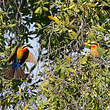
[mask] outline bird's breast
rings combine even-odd
[[[91,48],[91,55],[95,56],[99,56],[99,54],[97,50],[97,48]]]
[[[18,47],[17,54],[17,59],[20,59],[18,60],[22,59],[23,55],[23,49],[19,49]]]

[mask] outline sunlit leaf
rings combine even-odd
[[[44,12],[45,11],[48,11],[48,8],[47,7],[43,7]]]
[[[19,92],[21,95],[21,88],[19,86]]]
[[[49,19],[55,21],[57,24],[60,23],[59,19],[55,16],[48,16]]]
[[[40,7],[38,7],[35,11],[36,14],[40,13],[41,15],[42,10],[41,12],[42,8]]]

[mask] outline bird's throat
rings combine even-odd
[[[17,59],[20,59],[18,60],[22,59],[23,55],[23,49],[19,49],[18,47],[17,54]]]
[[[91,48],[91,55],[95,56],[99,56],[99,54],[97,50],[97,46],[96,45],[92,45]]]

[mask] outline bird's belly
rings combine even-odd
[[[99,56],[99,53],[95,50],[91,50],[91,55],[95,56]]]

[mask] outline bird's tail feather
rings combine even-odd
[[[14,75],[14,70],[11,64],[10,66],[4,69],[3,71],[3,75],[5,78],[12,79]]]
[[[10,79],[23,79],[27,76],[24,74],[24,72],[20,66],[17,70],[14,70],[11,64],[10,66],[5,69],[4,68],[3,75],[4,77]]]
[[[14,75],[14,79],[23,79],[27,76],[24,74],[24,72],[20,66],[16,71],[15,69]]]

